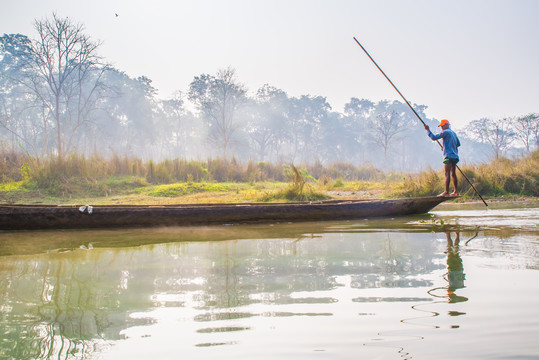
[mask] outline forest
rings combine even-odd
[[[323,95],[289,96],[286,91],[267,84],[256,90],[246,88],[233,67],[225,66],[214,74],[196,74],[187,89],[178,90],[172,98],[160,98],[150,79],[144,76],[133,77],[110,65],[99,53],[101,43],[86,33],[83,25],[54,14],[51,18],[35,21],[35,38],[22,34],[4,34],[0,39],[0,150],[4,154],[22,153],[34,159],[64,158],[69,155],[140,158],[144,161],[162,161],[167,159],[202,160],[219,158],[258,162],[302,164],[319,164],[345,163],[357,166],[373,166],[383,171],[415,172],[440,165],[441,149],[427,137],[423,126],[404,102],[390,100],[372,101],[351,96],[342,113],[335,111]],[[497,119],[483,118],[472,121],[464,128],[456,130],[462,142],[462,160],[468,164],[477,164],[504,157],[519,157],[533,152],[539,146],[539,113],[530,113]],[[427,105],[411,104],[426,123],[435,129],[440,119],[429,118],[425,113]]]

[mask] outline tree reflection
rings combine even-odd
[[[314,235],[299,238],[236,240],[218,242],[178,242],[137,247],[78,249],[71,251],[52,251],[46,254],[27,256],[5,256],[0,264],[1,322],[5,337],[0,347],[0,355],[10,358],[85,358],[97,348],[109,346],[107,341],[121,339],[124,330],[137,325],[146,325],[158,321],[145,314],[149,309],[163,307],[190,308],[198,312],[193,321],[237,315],[240,307],[257,303],[266,305],[329,304],[339,301],[328,294],[315,293],[333,290],[341,286],[336,279],[340,276],[350,276],[352,288],[409,287],[426,285],[420,275],[439,268],[432,243],[407,241],[402,235],[360,234],[344,237],[339,234]],[[318,313],[302,312],[295,315],[330,316],[329,312]],[[290,316],[295,314],[276,311],[273,316]],[[248,316],[266,316],[253,313]],[[134,312],[142,315],[131,316]]]
[[[118,324],[122,328],[133,322],[119,305],[125,301],[125,290],[121,285],[121,271],[110,269],[110,259],[105,252],[98,258],[80,251],[66,253],[54,253],[29,260],[24,258],[13,261],[3,261],[0,271],[4,280],[0,282],[0,290],[3,296],[0,305],[2,317],[1,322],[4,338],[0,350],[0,357],[23,359],[78,358],[85,358],[98,347],[106,346],[105,338],[112,340],[119,339]],[[147,308],[148,302],[141,307],[130,305],[134,308]]]
[[[160,320],[151,316],[151,310],[159,308],[187,308],[192,316],[188,319],[197,323],[206,323],[200,333],[229,329],[228,326],[213,327],[206,322],[261,316],[333,316],[332,311],[308,311],[311,304],[331,304],[341,301],[332,290],[350,286],[353,302],[369,308],[369,303],[421,301],[425,305],[430,304],[428,297],[400,296],[401,289],[433,287],[432,273],[448,268],[444,278],[448,284],[442,287],[444,302],[457,303],[468,299],[456,294],[464,285],[465,276],[460,251],[460,232],[447,233],[446,265],[437,242],[426,240],[416,233],[372,232],[326,232],[312,233],[305,229],[294,237],[265,239],[187,242],[177,242],[113,248],[80,249],[36,255],[4,256],[0,265],[0,322],[6,339],[0,345],[0,357],[15,358],[84,358],[100,347],[107,348],[109,340],[121,340],[128,329],[136,325],[150,325]],[[285,308],[264,307],[275,305],[292,305],[293,310]],[[395,289],[384,292],[363,291],[363,289]],[[349,278],[349,284],[343,285],[341,277]],[[253,303],[264,306],[245,308]]]

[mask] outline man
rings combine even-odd
[[[449,128],[449,120],[443,119],[438,126],[443,130],[440,134],[434,135],[430,130],[429,126],[425,124],[424,127],[428,132],[428,136],[434,141],[439,139],[443,139],[443,151],[444,161],[443,159],[445,174],[445,191],[438,196],[458,196],[459,194],[457,188],[458,185],[456,172],[456,165],[459,161],[458,152],[458,147],[460,146],[460,142],[456,133]],[[450,195],[449,193],[449,187],[451,179],[453,180],[454,190]]]

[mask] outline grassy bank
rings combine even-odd
[[[186,203],[233,202],[244,202],[248,201],[257,202],[316,200],[335,198],[359,198],[390,197],[391,193],[387,191],[389,185],[393,189],[398,188],[398,183],[389,184],[384,182],[344,182],[340,181],[327,185],[321,185],[317,183],[309,183],[301,193],[297,192],[296,184],[285,182],[276,182],[272,181],[252,183],[210,183],[206,182],[194,183],[181,183],[154,185],[146,183],[141,178],[115,178],[76,186],[72,185],[69,192],[61,193],[50,193],[42,189],[35,188],[23,182],[14,182],[0,185],[0,203],[45,204],[161,204]]]
[[[483,197],[507,197],[511,198],[522,197],[539,197],[539,149],[528,156],[514,160],[502,158],[487,164],[472,166],[464,164],[459,167]],[[430,169],[419,174],[409,175],[404,178],[400,193],[405,196],[411,196],[434,195],[443,192],[444,176],[443,172]],[[473,189],[457,170],[459,181],[459,191],[465,198],[476,197]]]
[[[107,159],[95,156],[87,158],[79,155],[72,155],[61,161],[55,158],[39,161],[20,154],[4,152],[0,160],[0,202],[4,203],[81,204],[156,204],[179,203],[317,200],[331,198],[374,198],[436,195],[443,191],[443,174],[441,170],[428,170],[418,174],[385,174],[371,166],[361,167],[341,163],[324,166],[318,164],[294,167],[288,164],[272,164],[263,162],[242,164],[234,160],[212,159],[205,161],[189,161],[178,159],[155,162],[125,157],[114,157]],[[462,170],[485,198],[501,197],[510,198],[539,196],[539,151],[526,157],[515,160],[502,159],[496,162],[475,166],[460,165]],[[465,200],[476,197],[473,190],[460,175],[459,189]]]
[[[159,203],[184,202],[208,202],[277,201],[318,200],[332,197],[323,193],[322,188],[331,188],[336,179],[360,179],[364,181],[375,181],[384,177],[383,173],[373,167],[361,167],[340,163],[324,166],[317,164],[295,168],[289,164],[272,164],[265,162],[247,162],[245,165],[234,160],[214,159],[203,161],[189,161],[181,159],[165,160],[161,162],[143,161],[137,158],[112,156],[109,160],[98,156],[86,157],[74,154],[64,159],[52,158],[41,160],[30,158],[18,153],[4,151],[0,156],[0,202],[9,203],[94,203]]]

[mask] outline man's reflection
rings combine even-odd
[[[466,301],[469,299],[465,297],[456,295],[454,291],[465,287],[464,283],[465,277],[462,260],[459,253],[460,232],[455,232],[455,240],[451,239],[451,232],[446,232],[447,244],[447,269],[448,267],[447,280],[449,283],[447,290],[450,303],[454,303]]]

